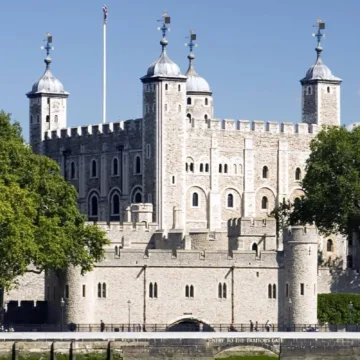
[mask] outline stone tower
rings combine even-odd
[[[46,68],[44,73],[39,80],[34,83],[31,91],[26,94],[29,100],[30,143],[34,152],[41,153],[43,152],[41,144],[44,139],[46,131],[60,129],[66,127],[66,104],[69,93],[65,91],[62,84],[52,73],[50,67],[51,62],[50,51],[52,48],[52,37],[48,32],[46,45],[44,48],[46,51],[47,55],[44,61],[46,65]]]
[[[285,290],[284,309],[284,316],[286,325],[301,324],[311,324],[313,325],[317,323],[317,284],[318,238],[315,226],[293,226],[287,235],[284,247]]]
[[[324,34],[320,31],[325,28],[325,24],[319,19],[317,24],[318,30],[315,35],[317,39],[317,44],[316,51],[317,55],[315,64],[311,66],[307,72],[305,77],[300,81],[302,86],[302,122],[310,124],[340,126],[340,91],[341,79],[333,75],[330,69],[322,62],[321,54],[323,50],[321,46],[321,39]]]
[[[166,50],[168,42],[165,37],[171,18],[164,14],[163,19],[162,31],[163,37],[160,42],[162,49],[160,57],[149,67],[146,75],[141,78],[143,85],[143,167],[144,171],[143,182],[144,202],[153,203],[154,215],[154,220],[159,224],[159,228],[166,231],[173,228],[173,211],[176,207],[178,211],[178,226],[184,227],[184,219],[185,199],[183,195],[185,191],[185,119],[186,77],[180,73],[180,69],[168,56]]]
[[[186,115],[189,122],[191,122],[194,118],[197,120],[204,119],[205,123],[213,117],[213,104],[212,93],[209,86],[208,82],[195,71],[194,64],[195,55],[193,53],[193,49],[195,46],[196,35],[190,30],[190,41],[188,45],[190,49],[190,54],[188,55],[189,63],[189,67],[185,75],[187,77],[186,88]]]

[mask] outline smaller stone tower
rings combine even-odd
[[[305,77],[300,81],[302,86],[302,122],[310,124],[327,125],[340,126],[340,89],[341,79],[333,75],[330,69],[322,62],[321,54],[323,50],[321,46],[321,40],[324,35],[321,31],[325,28],[325,24],[319,18],[317,24],[318,29],[317,33],[313,35],[317,38],[317,44],[316,51],[317,55],[315,64],[311,66],[307,72]]]
[[[210,120],[213,116],[213,103],[212,94],[210,87],[208,83],[203,77],[199,76],[194,67],[194,62],[195,56],[193,52],[193,48],[197,45],[195,43],[196,39],[196,35],[191,29],[190,34],[190,42],[186,45],[190,48],[190,53],[188,56],[189,62],[189,66],[187,71],[185,75],[187,77],[186,86],[186,103],[187,101],[186,110],[186,115],[189,121],[193,119],[199,120],[204,118],[204,121]]]
[[[69,93],[65,91],[62,84],[52,73],[50,69],[51,60],[50,51],[53,50],[52,45],[52,37],[48,32],[47,35],[46,45],[42,48],[46,50],[47,55],[44,61],[46,65],[46,68],[44,73],[39,80],[34,83],[31,91],[26,94],[29,99],[29,111],[30,133],[30,143],[35,153],[42,153],[42,143],[45,137],[45,132],[49,130],[55,130],[63,128],[66,128],[66,104]]]
[[[284,314],[285,324],[290,325],[317,324],[317,265],[318,257],[317,253],[318,247],[318,236],[315,226],[293,226],[286,235],[284,247],[284,267],[285,273]]]

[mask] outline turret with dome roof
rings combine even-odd
[[[341,79],[333,75],[331,71],[323,62],[321,56],[323,49],[321,45],[321,40],[324,35],[321,31],[325,29],[325,23],[318,19],[317,24],[318,31],[314,35],[317,40],[316,54],[317,54],[315,63],[308,69],[304,78],[300,80],[302,87],[302,121],[309,124],[328,125],[340,125],[340,89]]]

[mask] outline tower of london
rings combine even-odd
[[[106,250],[106,257],[93,271],[82,276],[76,268],[69,268],[64,276],[39,277],[32,274],[20,280],[20,287],[7,294],[7,300],[44,300],[48,302],[51,321],[59,322],[61,298],[65,300],[66,323],[84,324],[109,323],[128,323],[128,306],[131,306],[131,324],[173,324],[192,319],[208,325],[259,322],[309,324],[317,323],[317,293],[358,291],[357,271],[353,267],[354,249],[348,240],[338,235],[321,237],[313,226],[288,228],[278,235],[275,219],[269,213],[282,201],[294,202],[303,195],[301,184],[310,150],[309,145],[322,126],[337,126],[341,125],[340,102],[341,81],[323,62],[320,26],[314,62],[300,80],[302,122],[297,124],[214,118],[215,95],[211,90],[211,80],[201,77],[193,50],[196,35],[191,33],[188,70],[184,73],[171,58],[167,35],[167,24],[164,17],[159,58],[152,63],[141,78],[143,109],[143,118],[73,127],[67,127],[67,100],[70,95],[66,88],[53,74],[52,60],[48,54],[45,60],[45,72],[26,95],[29,100],[30,144],[35,152],[48,156],[59,163],[63,176],[77,189],[79,210],[105,231],[111,243]],[[339,263],[335,270],[327,263]]]

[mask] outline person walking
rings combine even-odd
[[[250,320],[250,332],[253,332],[254,330],[254,322],[253,324],[252,320]]]
[[[103,320],[101,320],[100,327],[100,331],[103,332],[104,332],[105,328],[105,322],[104,324]]]

